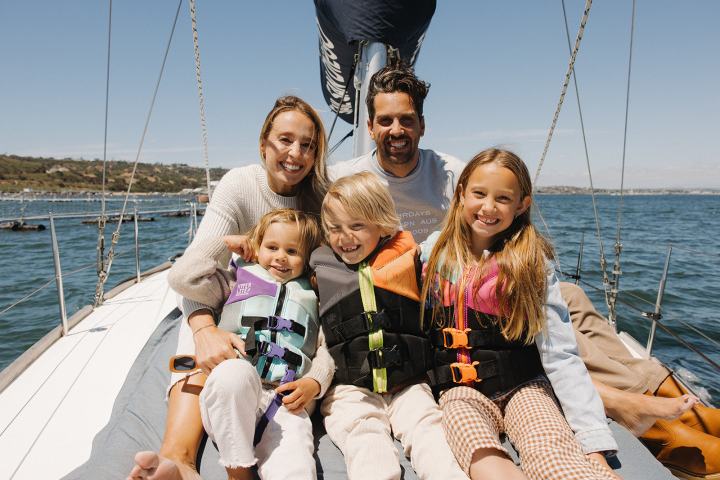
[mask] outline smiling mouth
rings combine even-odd
[[[489,218],[485,218],[478,216],[476,216],[476,220],[487,226],[493,226],[499,223],[501,219],[495,218],[493,219]]]
[[[404,139],[400,140],[389,140],[388,144],[392,151],[393,150],[398,150],[406,148],[409,144],[409,143],[408,139]]]
[[[356,251],[361,247],[358,245],[350,247],[340,247],[343,253],[351,253]]]
[[[282,273],[286,273],[291,270],[289,269],[291,268],[276,266],[272,266],[270,267],[277,271]]]
[[[281,162],[280,164],[283,169],[287,171],[292,173],[296,173],[302,170],[303,166],[295,164],[290,164],[285,162]]]

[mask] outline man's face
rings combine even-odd
[[[418,144],[424,133],[424,119],[419,116],[409,95],[402,92],[395,92],[391,93],[380,93],[374,98],[375,116],[367,121],[371,138],[376,142],[378,158],[381,167],[397,176],[402,177],[410,173],[416,166],[419,158]]]

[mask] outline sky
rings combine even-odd
[[[516,151],[535,173],[559,97],[569,58],[561,1],[520,0],[516,1],[440,0],[415,67],[418,76],[432,84],[425,106],[426,132],[420,147],[437,149],[466,160],[485,147],[500,146]],[[720,188],[720,38],[718,1],[637,0],[625,175],[625,188]],[[61,158],[102,158],[103,150],[108,2],[97,0],[22,0],[0,0],[0,153]],[[262,121],[278,95],[292,93],[302,97],[319,109],[328,128],[334,116],[324,103],[320,86],[317,30],[313,3],[309,0],[245,1],[198,1],[197,9],[211,166],[234,167],[259,161],[257,138]],[[620,184],[632,1],[628,0],[594,1],[576,65],[594,186],[617,189]],[[108,158],[134,161],[178,0],[114,0],[113,11],[108,140]],[[198,101],[188,1],[184,2],[140,161],[203,165]],[[588,186],[588,175],[575,95],[571,85],[538,184]],[[585,2],[567,0],[566,5],[573,43]],[[330,160],[350,158],[350,140]],[[351,128],[339,121],[331,145]]]

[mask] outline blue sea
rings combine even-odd
[[[668,250],[672,246],[670,266],[662,309],[662,323],[683,340],[716,362],[720,361],[720,196],[688,195],[624,196],[620,231],[622,246],[618,326],[645,344],[651,322],[640,313],[653,311]],[[0,229],[0,369],[4,367],[60,322],[49,229],[39,232],[12,232]],[[537,200],[543,219],[536,215],[536,225],[550,236],[556,248],[562,272],[575,273],[581,238],[585,236],[581,274],[584,287],[602,313],[608,312],[601,288],[600,250],[590,195],[540,195]],[[96,279],[97,226],[82,224],[80,219],[57,219],[56,223],[68,315],[93,301]],[[697,389],[706,400],[720,405],[720,377],[717,370],[678,342],[675,337],[658,328],[652,352]],[[167,218],[156,214],[154,222],[141,222],[139,236],[142,271],[151,268],[184,249],[188,242],[189,217]],[[26,216],[78,212],[97,212],[101,208],[98,199],[68,199],[59,200],[0,200],[0,218],[16,216],[23,210]],[[620,196],[601,195],[597,199],[604,250],[608,261],[608,273],[612,270]],[[107,288],[135,274],[133,224],[127,222],[123,226]],[[141,211],[187,206],[187,199],[176,197],[138,197],[128,205]],[[120,199],[109,199],[107,208],[111,211],[121,209]],[[110,245],[110,234],[117,224],[107,224],[106,245]],[[37,292],[23,301],[31,292]]]

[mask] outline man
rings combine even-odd
[[[329,166],[330,177],[334,179],[364,170],[374,172],[388,185],[404,229],[411,231],[416,241],[421,243],[432,232],[439,229],[453,195],[456,182],[465,164],[453,156],[431,150],[417,148],[425,130],[425,123],[423,115],[423,103],[430,86],[417,78],[409,67],[385,67],[371,78],[366,103],[369,115],[368,126],[371,138],[375,141],[377,148],[365,155]]]
[[[677,472],[683,471],[701,478],[718,472],[720,460],[715,457],[720,448],[718,410],[684,405],[683,391],[675,387],[676,381],[665,368],[649,360],[633,359],[605,319],[599,315],[583,291],[577,286],[562,282],[561,289],[569,309],[579,346],[579,351],[605,405],[606,413],[644,440],[653,453],[664,463]],[[447,154],[417,148],[425,129],[423,102],[430,86],[417,78],[408,66],[388,66],[376,73],[371,79],[366,102],[369,115],[368,128],[377,148],[365,155],[329,166],[329,175],[333,179],[363,170],[373,171],[388,185],[404,228],[411,231],[418,243],[440,227],[465,163]]]

